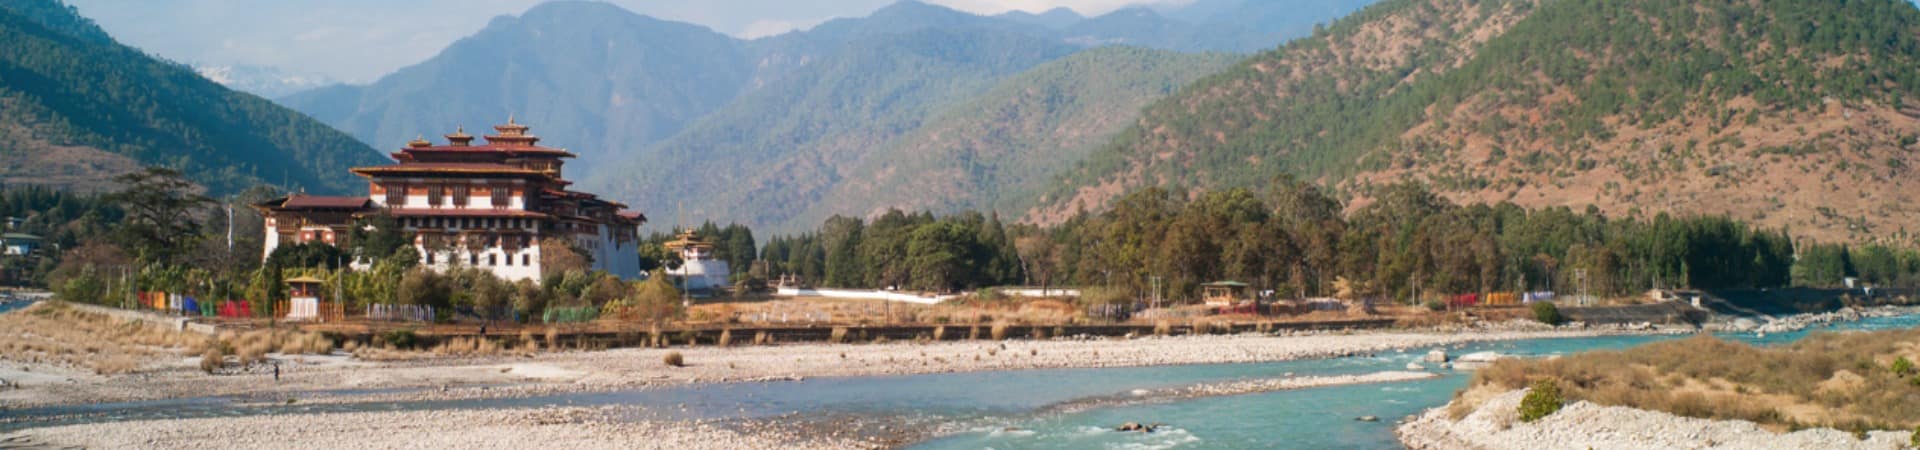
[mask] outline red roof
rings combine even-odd
[[[537,212],[511,209],[473,208],[399,208],[387,210],[389,214],[398,217],[404,216],[409,217],[507,217],[540,218],[550,217],[548,214]]]
[[[402,152],[414,153],[425,152],[497,152],[550,154],[563,157],[573,157],[577,155],[565,150],[533,145],[503,145],[495,143],[489,143],[482,145],[409,147],[403,148]]]
[[[590,199],[598,197],[595,194],[566,190],[542,189],[542,193],[553,196],[560,197]]]
[[[363,209],[369,201],[368,197],[323,196],[293,195],[280,204],[280,208],[295,209]]]
[[[541,172],[513,165],[494,163],[463,163],[441,162],[404,162],[390,165],[352,168],[353,172],[360,173],[391,172],[414,172],[418,171],[437,172],[470,173],[495,173],[529,175],[539,175]]]

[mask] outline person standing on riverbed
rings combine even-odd
[[[276,382],[280,380],[280,366],[276,361],[273,365],[273,375]]]

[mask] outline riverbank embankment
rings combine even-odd
[[[1710,420],[1617,406],[1603,406],[1584,401],[1575,402],[1550,415],[1533,422],[1520,422],[1518,409],[1526,390],[1514,390],[1487,400],[1465,417],[1455,420],[1446,407],[1433,409],[1396,428],[1401,441],[1411,449],[1513,449],[1517,450],[1609,448],[1770,449],[1862,449],[1890,450],[1903,448],[1913,433],[1894,431],[1870,431],[1863,440],[1852,433],[1826,428],[1814,428],[1782,433],[1770,431],[1753,422],[1738,420]]]

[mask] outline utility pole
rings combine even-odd
[[[1149,276],[1151,294],[1150,295],[1150,301],[1154,308],[1159,308],[1162,300],[1161,293],[1162,277],[1158,276]]]
[[[231,202],[225,204],[226,218],[226,240],[228,256],[230,261],[234,245],[234,241],[233,210]]]

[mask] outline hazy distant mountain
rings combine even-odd
[[[110,188],[110,177],[148,165],[165,165],[183,170],[189,178],[221,195],[266,181],[321,192],[345,191],[359,185],[347,167],[377,163],[386,159],[365,145],[317,121],[253,95],[233,91],[200,76],[190,68],[152,58],[138,50],[118,44],[86,18],[54,0],[12,0],[0,4],[0,82],[0,181],[9,184],[40,184],[85,190]]]
[[[272,67],[245,65],[213,66],[194,66],[196,72],[211,80],[233,89],[251,93],[265,98],[277,98],[290,94],[336,83],[336,81],[321,75],[295,75]]]
[[[396,148],[419,135],[433,136],[452,132],[457,125],[476,133],[513,115],[549,144],[569,148],[590,162],[611,154],[627,154],[674,134],[691,121],[703,116],[734,98],[754,73],[754,62],[737,40],[702,27],[641,16],[610,4],[591,2],[555,2],[538,5],[519,17],[500,17],[471,37],[460,40],[430,60],[403,69],[366,86],[333,86],[288,96],[281,101],[382,148]],[[585,170],[593,164],[575,164]]]
[[[1117,46],[1086,50],[1039,66],[1007,78],[967,102],[945,108],[917,128],[894,139],[844,172],[850,174],[806,211],[788,222],[801,227],[815,225],[833,214],[867,215],[882,213],[888,208],[945,213],[968,209],[981,210],[1020,211],[1030,206],[1031,191],[1042,188],[1057,171],[1071,167],[1110,135],[1134,123],[1141,106],[1165,96],[1196,79],[1216,72],[1240,59],[1231,53],[1195,54]]]
[[[1018,33],[976,28],[931,28],[852,41],[840,52],[807,65],[768,86],[757,89],[688,128],[685,132],[594,176],[583,184],[651,211],[676,210],[684,201],[685,213],[761,225],[780,224],[815,203],[830,188],[852,174],[845,171],[899,135],[917,127],[936,111],[984,92],[999,79],[1073,52],[1078,48],[1053,40]]]
[[[605,4],[562,2],[540,5],[519,18],[502,18],[434,58],[364,86],[331,86],[289,96],[282,101],[383,148],[397,146],[419,134],[436,135],[459,123],[475,128],[501,121],[510,112],[549,142],[581,153],[584,164],[569,166],[582,185],[651,211],[669,210],[684,201],[687,213],[761,226],[792,225],[795,217],[816,215],[822,196],[850,177],[857,164],[884,152],[921,150],[922,146],[890,144],[952,107],[972,101],[1012,75],[1087,48],[1115,44],[1186,50],[1248,51],[1278,45],[1282,38],[1265,35],[1267,28],[1203,27],[1144,9],[1128,9],[1088,19],[1063,8],[1040,14],[1012,13],[986,17],[913,1],[901,1],[865,17],[834,19],[807,30],[747,41],[728,38],[700,27],[642,17]],[[1142,100],[1137,93],[1071,89],[1060,94],[1095,98],[1057,100],[1066,109],[1096,105],[1103,108]],[[1032,145],[1013,149],[1070,162],[1081,153]],[[1114,118],[1110,110],[1032,112],[1036,116]],[[1323,16],[1302,16],[1268,26],[1306,31]],[[936,198],[901,205],[944,205],[956,200],[931,192]],[[1135,86],[1089,78],[1086,86]],[[1013,137],[1017,142],[1050,142],[1037,135]],[[1112,77],[1079,70],[1078,76]],[[1347,5],[1355,0],[1318,0]]]
[[[1016,10],[1004,13],[995,17],[1005,20],[1057,29],[1066,27],[1085,19],[1084,17],[1071,9],[1059,7],[1037,14]]]

